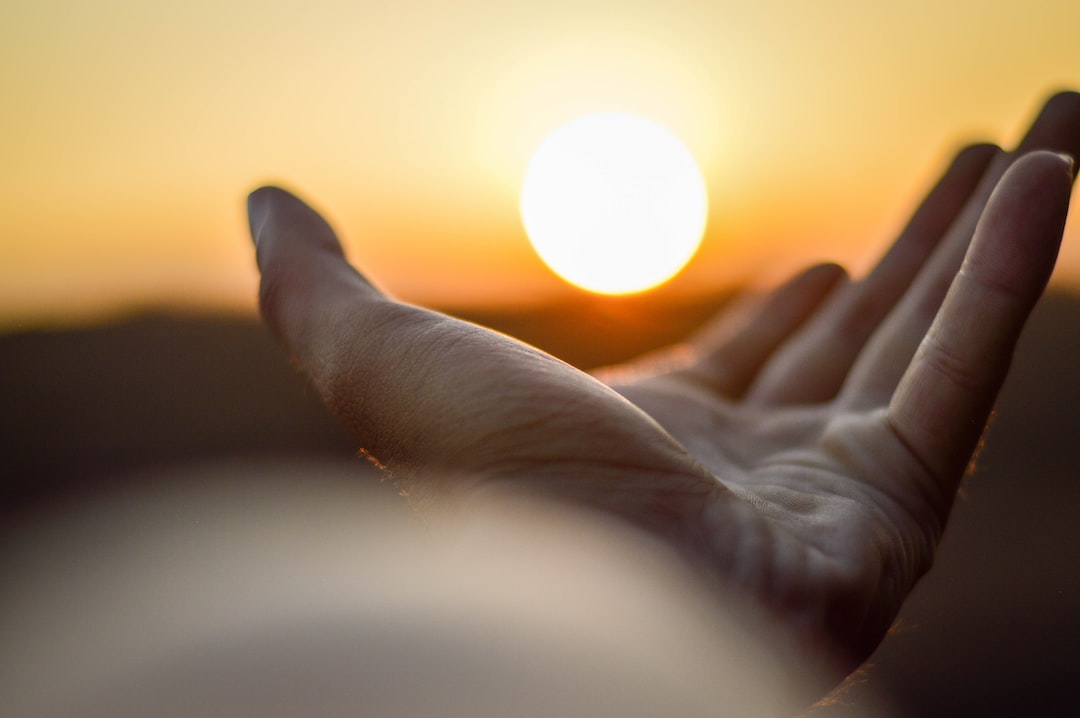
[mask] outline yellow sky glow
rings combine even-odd
[[[345,236],[350,254],[382,285],[401,297],[427,303],[526,302],[570,291],[532,253],[517,214],[518,191],[529,155],[548,132],[575,116],[598,111],[636,112],[674,130],[694,153],[710,184],[710,220],[701,252],[671,288],[690,292],[764,273],[783,255],[790,266],[831,257],[864,267],[956,144],[967,137],[1012,141],[1047,91],[1080,84],[1080,4],[1073,0],[870,3],[853,0],[726,2],[594,0],[535,3],[494,0],[372,2],[337,0],[153,3],[124,0],[7,0],[0,18],[0,324],[68,317],[138,302],[251,306],[256,279],[242,212],[245,191],[268,179],[287,183],[325,208]],[[1073,219],[1058,280],[1080,280],[1080,239]]]

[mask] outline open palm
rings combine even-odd
[[[1016,152],[1007,155],[988,145],[969,148],[960,154],[878,266],[865,279],[852,283],[832,264],[810,269],[756,302],[739,302],[684,346],[591,376],[522,343],[483,328],[386,298],[346,262],[334,233],[316,212],[282,189],[260,188],[248,201],[262,279],[262,311],[305,367],[326,401],[369,454],[389,467],[419,503],[438,503],[494,486],[535,492],[616,515],[661,537],[711,580],[765,606],[806,648],[821,649],[849,666],[876,647],[917,578],[929,567],[959,482],[987,420],[1023,324],[1050,276],[1064,225],[1072,177],[1067,160],[1040,148],[1080,152],[1080,95],[1062,93],[1047,104]]]

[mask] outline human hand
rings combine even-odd
[[[262,312],[307,370],[328,405],[371,455],[388,466],[419,503],[435,504],[483,487],[529,491],[615,515],[659,536],[719,586],[732,587],[767,609],[808,650],[824,650],[849,668],[875,648],[919,576],[929,567],[961,476],[979,440],[1023,324],[1051,274],[1067,211],[1072,176],[1067,161],[1041,147],[1080,155],[1080,95],[1064,94],[1050,100],[1016,151],[1007,155],[990,146],[973,147],[960,154],[878,266],[863,280],[848,283],[836,266],[819,266],[794,278],[752,307],[735,307],[685,346],[665,357],[601,373],[606,383],[502,334],[387,298],[347,263],[333,231],[312,209],[281,189],[260,188],[248,200],[261,277]]]

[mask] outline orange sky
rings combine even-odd
[[[572,290],[545,270],[529,247],[517,215],[517,193],[529,154],[547,132],[577,115],[605,109],[640,113],[679,133],[703,167],[710,189],[711,219],[703,248],[672,289],[689,291],[761,273],[783,256],[790,265],[829,257],[864,267],[956,143],[966,138],[1013,139],[1047,91],[1080,84],[1080,3],[1070,0],[1031,2],[915,0],[887,4],[857,0],[712,2],[454,0],[240,2],[201,0],[167,4],[132,0],[5,0],[0,24],[0,325],[77,316],[126,305],[152,303],[251,306],[256,279],[242,213],[244,193],[266,179],[288,183],[325,209],[345,236],[350,253],[381,284],[399,296],[421,302],[526,301]],[[1080,280],[1080,221],[1071,220],[1058,281]]]

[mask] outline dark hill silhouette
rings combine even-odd
[[[1041,302],[1024,337],[976,475],[969,480],[941,550],[938,567],[915,592],[902,617],[902,630],[889,637],[874,658],[868,685],[891,694],[899,706],[914,716],[1076,715],[1074,700],[1080,665],[1080,469],[1080,297],[1056,292]],[[375,472],[355,454],[355,444],[337,426],[272,336],[252,317],[144,313],[105,325],[64,331],[27,331],[0,336],[0,436],[0,521],[85,494],[109,490],[139,471],[193,462],[234,459],[348,462],[359,476]],[[721,304],[723,296],[679,305],[648,300],[590,300],[540,308],[530,314],[492,310],[455,313],[521,338],[584,368],[612,362],[679,338]],[[847,705],[830,707],[822,715],[858,715],[858,686]]]
[[[0,335],[0,372],[4,410],[0,414],[0,431],[6,440],[0,459],[0,489],[10,502],[58,491],[79,490],[92,477],[113,476],[154,466],[201,459],[244,456],[317,458],[352,457],[356,448],[326,412],[300,371],[291,367],[284,350],[255,317],[146,312],[104,325],[70,330],[37,330]],[[722,299],[657,307],[644,299],[590,300],[541,307],[528,314],[492,310],[458,311],[457,315],[519,337],[580,367],[591,367],[636,355],[652,347],[678,339],[710,314]]]

